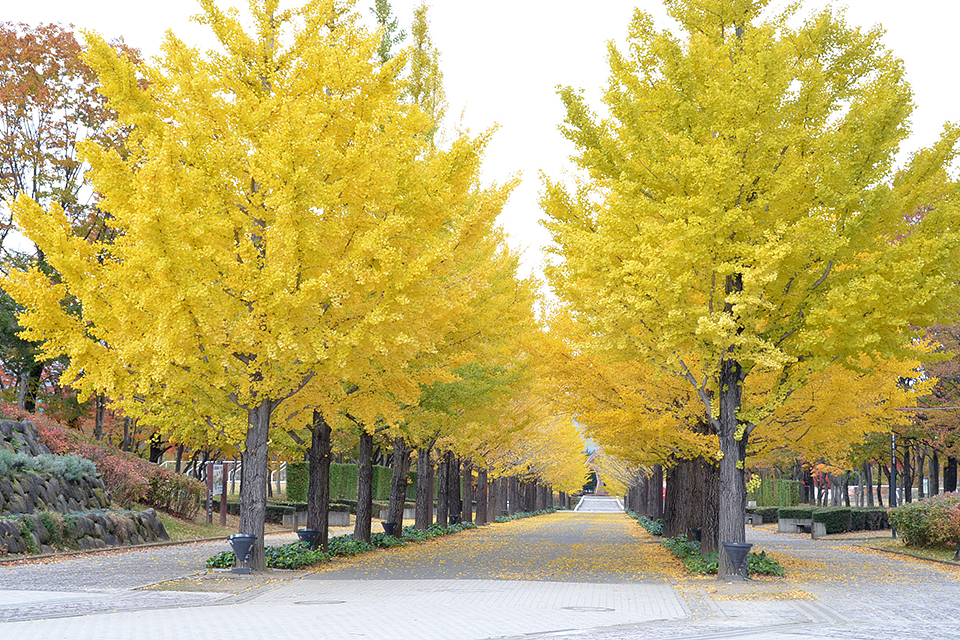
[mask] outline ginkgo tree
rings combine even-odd
[[[301,8],[281,11],[276,0],[252,1],[249,32],[235,12],[223,12],[210,0],[202,0],[199,20],[212,30],[220,48],[204,55],[169,34],[155,66],[138,65],[91,35],[86,60],[98,73],[109,105],[129,132],[126,157],[90,141],[80,147],[116,237],[111,244],[83,242],[70,234],[69,222],[56,204],[46,209],[22,196],[15,205],[16,220],[63,278],[53,283],[37,269],[10,274],[3,285],[27,310],[20,319],[31,338],[43,342],[46,356],[68,355],[71,365],[65,375],[81,390],[109,389],[128,414],[170,424],[206,425],[244,448],[240,531],[258,536],[252,566],[263,567],[262,542],[269,428],[275,415],[309,421],[310,412],[277,411],[304,391],[334,407],[346,391],[342,385],[380,379],[375,372],[397,370],[421,352],[430,351],[465,302],[437,295],[449,257],[496,213],[481,204],[452,217],[447,202],[471,182],[477,144],[465,138],[445,152],[427,155],[425,134],[433,124],[419,107],[402,100],[401,57],[378,64],[379,35],[362,29],[349,3],[314,0]],[[69,298],[79,301],[77,314],[68,313],[61,302]],[[394,379],[401,390],[418,386]]]
[[[945,315],[957,302],[958,223],[955,186],[947,172],[960,130],[947,126],[939,143],[915,154],[903,169],[894,170],[894,160],[908,131],[912,99],[902,63],[883,46],[881,29],[861,31],[830,10],[802,17],[797,2],[777,12],[768,0],[670,0],[664,4],[679,27],[677,34],[656,29],[650,16],[638,10],[631,24],[625,52],[610,46],[610,79],[603,99],[610,116],[598,120],[577,90],[560,90],[567,112],[564,133],[576,146],[575,161],[583,173],[575,186],[547,180],[543,201],[556,255],[547,274],[556,292],[602,337],[601,349],[610,358],[643,360],[685,379],[696,392],[720,449],[720,541],[744,541],[744,457],[749,434],[813,374],[833,363],[855,368],[862,353],[903,357],[910,348],[910,325],[923,326]],[[746,402],[750,387],[763,374],[774,376],[761,404]]]

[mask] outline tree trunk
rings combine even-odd
[[[742,386],[745,376],[731,349],[721,361],[718,393],[719,399],[718,438],[721,452],[719,486],[719,520],[718,543],[745,543],[746,494],[744,478],[744,471],[748,434],[745,425],[741,425],[738,416],[742,403]],[[728,295],[743,292],[742,274],[735,273],[725,277],[725,291]],[[738,567],[733,567],[722,549],[719,555],[718,580],[736,573]],[[728,301],[723,310],[735,321],[733,305]]]
[[[434,521],[434,510],[435,480],[435,470],[432,461],[428,469],[429,477],[427,511],[427,519],[428,525]]]
[[[664,490],[663,485],[664,475],[662,465],[656,464],[654,467],[652,482],[654,486],[653,505],[653,520],[662,519],[664,514]]]
[[[486,469],[479,469],[477,475],[476,512],[476,525],[484,525],[488,523],[488,478]]]
[[[930,489],[929,494],[932,496],[938,495],[940,491],[940,469],[939,456],[937,450],[932,450],[930,458],[929,476],[930,478]]]
[[[924,464],[926,457],[926,447],[918,444],[917,449],[917,463],[914,468],[916,472],[916,476],[918,491],[918,499],[922,500],[926,497],[924,489],[924,477],[925,469]]]
[[[844,504],[846,507],[850,507],[849,491],[849,487],[850,471],[846,471],[844,475],[841,488],[843,499]]]
[[[436,479],[437,485],[437,501],[436,520],[437,524],[444,526],[448,526],[449,500],[449,483],[448,479],[449,463],[448,457],[451,455],[449,451],[441,453],[438,457],[438,466]]]
[[[358,476],[357,513],[354,534],[354,539],[370,543],[371,538],[372,511],[373,451],[373,436],[364,430],[360,432],[358,459]]]
[[[876,487],[877,505],[881,508],[885,507],[882,498],[882,490],[881,492],[883,473],[883,469],[882,465],[878,460],[878,471]]]
[[[507,494],[508,502],[507,507],[508,515],[512,516],[517,512],[519,497],[519,479],[515,476],[510,476],[508,479],[508,489]]]
[[[869,461],[864,463],[862,473],[863,477],[864,495],[866,499],[866,507],[874,507],[874,501],[872,489],[873,484],[872,465]]]
[[[536,496],[537,482],[532,481],[525,483],[525,489],[524,512],[530,513],[536,510]]]
[[[266,570],[264,551],[264,535],[266,508],[266,487],[268,463],[268,436],[272,406],[272,401],[264,400],[261,404],[248,410],[248,426],[242,458],[244,480],[241,485],[240,496],[240,512],[239,533],[255,535],[256,540],[251,550],[249,566],[252,570],[261,572]]]
[[[37,407],[36,404],[39,393],[40,385],[44,367],[44,363],[37,363],[30,368],[26,376],[23,387],[21,408],[31,413],[36,412]]]
[[[462,509],[460,469],[460,461],[458,457],[451,454],[449,459],[448,478],[448,497],[449,515],[461,515]]]
[[[957,458],[953,456],[949,456],[944,469],[943,478],[944,492],[955,492],[957,489],[957,472],[958,462]]]
[[[430,506],[432,501],[431,490],[431,474],[432,466],[430,453],[431,447],[417,449],[417,478],[415,512],[415,528],[422,530],[427,529],[431,523],[430,514]]]
[[[320,411],[314,410],[311,428],[311,444],[308,456],[307,528],[318,530],[320,534],[313,547],[328,550],[328,535],[330,488],[331,440],[331,428]]]
[[[664,505],[664,538],[674,537],[681,534],[689,534],[690,529],[701,529],[702,553],[717,552],[719,513],[719,467],[701,457],[691,460],[680,460],[666,471],[666,499]]]
[[[903,450],[903,466],[902,477],[904,496],[904,503],[912,503],[913,475],[911,456],[911,449],[908,443],[904,441]]]
[[[176,449],[175,468],[175,473],[181,473],[181,469],[183,454],[185,449],[184,445],[178,445]]]
[[[649,517],[649,477],[646,476],[642,478],[638,487],[638,508],[637,513],[640,515]]]
[[[813,488],[813,478],[811,470],[808,468],[804,467],[801,474],[802,490],[801,500],[803,503],[810,504],[814,503]]]
[[[104,425],[105,419],[106,400],[104,394],[98,393],[95,397],[95,419],[94,438],[99,441],[103,440]]]
[[[395,537],[402,537],[403,513],[406,497],[406,491],[410,458],[410,449],[401,437],[396,437],[393,446],[391,488],[388,512],[389,521],[396,523]]]
[[[662,477],[658,485],[656,474],[657,472],[656,466],[651,472],[646,481],[646,494],[647,514],[649,518],[654,520],[659,519],[658,512],[662,512]]]
[[[500,515],[501,488],[502,484],[499,478],[488,480],[487,519],[487,523],[495,523],[496,517]]]
[[[472,463],[468,460],[464,460],[462,468],[462,483],[463,497],[461,507],[461,522],[473,522],[473,482]]]

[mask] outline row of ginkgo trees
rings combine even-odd
[[[639,466],[702,458],[715,470],[706,480],[718,504],[712,542],[743,542],[748,444],[774,447],[779,437],[798,439],[805,431],[792,429],[812,405],[822,420],[810,423],[811,444],[832,449],[852,440],[862,428],[889,428],[881,422],[847,418],[874,412],[887,419],[899,400],[890,388],[900,379],[919,378],[912,363],[925,359],[916,327],[954,321],[960,305],[960,212],[956,182],[949,169],[955,159],[960,129],[946,125],[941,138],[897,168],[897,156],[908,133],[913,103],[903,64],[882,44],[882,29],[860,30],[830,10],[802,16],[799,2],[777,10],[769,0],[677,0],[664,3],[675,29],[657,29],[651,16],[637,10],[624,49],[610,48],[610,76],[603,98],[605,117],[594,116],[582,94],[568,87],[560,92],[567,114],[562,130],[573,145],[578,178],[574,185],[547,180],[543,200],[555,258],[546,275],[571,316],[570,355],[595,359],[596,367],[583,366],[568,394],[599,441],[620,444]],[[837,385],[866,390],[865,396],[835,397]],[[720,575],[733,572],[722,554]],[[891,402],[877,403],[888,390]]]
[[[526,358],[521,339],[533,329],[534,284],[516,277],[517,262],[494,223],[513,185],[482,187],[478,175],[487,136],[460,135],[445,145],[436,136],[442,104],[439,74],[426,31],[425,8],[418,13],[414,47],[394,57],[384,45],[389,29],[374,34],[361,26],[350,2],[314,0],[297,9],[280,10],[276,0],[251,3],[250,29],[208,0],[202,0],[200,20],[215,34],[219,48],[204,55],[168,34],[161,58],[149,66],[119,54],[98,36],[88,36],[84,59],[94,70],[126,136],[122,150],[84,141],[79,147],[110,232],[95,241],[76,236],[58,204],[45,208],[22,195],[14,206],[16,223],[37,245],[51,268],[11,272],[2,285],[27,310],[19,317],[28,338],[43,344],[44,357],[69,359],[63,378],[84,394],[107,393],[127,415],[164,427],[175,442],[235,444],[243,451],[240,532],[257,535],[250,566],[264,569],[263,540],[269,447],[306,447],[311,463],[311,522],[321,524],[333,429],[356,428],[363,475],[376,433],[392,439],[402,461],[411,447],[428,452],[442,440],[494,450],[509,445],[516,434],[469,436],[481,416],[488,421],[522,388]]]

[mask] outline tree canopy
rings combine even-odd
[[[879,29],[865,31],[848,25],[842,15],[824,11],[799,20],[797,4],[775,13],[767,0],[672,0],[665,5],[681,29],[678,34],[655,29],[651,16],[636,11],[624,52],[610,46],[610,78],[603,100],[609,116],[597,119],[574,88],[560,90],[568,114],[562,130],[575,146],[581,177],[572,187],[547,179],[543,199],[555,258],[547,273],[553,287],[598,338],[597,349],[609,359],[641,361],[686,380],[695,391],[721,448],[721,539],[743,541],[743,459],[748,435],[814,375],[835,363],[855,370],[863,357],[910,358],[914,326],[928,325],[956,306],[958,238],[956,186],[947,172],[960,131],[948,125],[939,143],[914,154],[905,168],[894,168],[895,157],[908,131],[912,97],[901,62],[883,46]],[[765,377],[768,393],[750,395],[750,388]]]

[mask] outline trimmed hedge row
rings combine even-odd
[[[775,523],[778,519],[778,507],[752,507],[746,509],[746,513],[760,515],[763,523]]]
[[[748,493],[747,499],[756,501],[758,506],[789,507],[800,503],[801,492],[799,482],[791,479],[763,478],[758,488]]]
[[[776,510],[778,519],[807,519],[825,524],[826,534],[840,533],[852,531],[863,531],[882,530],[890,527],[890,521],[887,513],[883,508],[872,507],[863,508],[837,507],[815,508],[811,506],[797,506],[799,507],[780,508]],[[768,510],[753,509],[747,511],[755,513],[762,513],[764,522],[767,522]]]
[[[330,500],[356,503],[358,490],[358,465],[349,463],[330,463]],[[309,466],[307,462],[288,463],[287,474],[287,499],[293,503],[302,503],[306,501],[309,482]],[[373,500],[389,500],[392,468],[375,465],[373,469]]]

